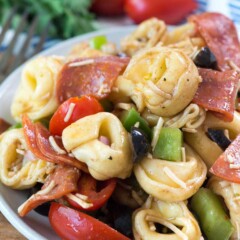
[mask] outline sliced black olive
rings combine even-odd
[[[41,205],[35,208],[34,211],[35,211],[41,215],[45,216],[49,216],[48,215],[50,208],[50,202],[45,202],[47,203],[44,203]],[[30,196],[31,196],[36,193],[40,190],[41,190],[41,188],[43,184],[42,183],[38,183],[31,189]]]
[[[131,132],[132,142],[135,154],[134,158],[134,162],[136,162],[140,160],[148,153],[150,148],[150,143],[149,145],[148,139],[145,133],[140,129],[136,127],[131,127]]]
[[[216,58],[213,53],[212,53],[208,47],[203,47],[198,53],[194,59],[194,63],[199,67],[206,68],[214,68],[215,70],[217,62]]]
[[[207,134],[210,139],[218,144],[219,147],[224,151],[231,143],[231,142],[225,135],[223,131],[224,130],[214,129],[209,128]]]
[[[237,92],[237,97],[240,98],[240,91]]]

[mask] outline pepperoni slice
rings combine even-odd
[[[126,67],[129,62],[129,58],[122,58],[114,56],[102,56],[104,57],[88,58],[82,58],[66,63],[63,67],[61,71],[58,76],[57,87],[57,97],[60,103],[64,102],[66,100],[71,97],[79,97],[83,95],[91,95],[99,99],[107,97],[110,92],[115,81],[120,74],[124,71]]]
[[[216,71],[209,69],[203,69],[199,68],[199,73],[203,80],[200,84],[198,89],[194,97],[193,102],[209,110],[214,111],[216,116],[226,121],[232,121],[235,107],[235,101],[237,93],[239,78],[239,76],[237,72],[230,70],[223,72]]]
[[[25,215],[33,209],[42,204],[49,201],[56,199],[58,199],[72,192],[76,192],[78,188],[77,183],[80,175],[80,171],[76,168],[69,166],[59,165],[53,170],[55,171],[51,174],[50,174],[40,191],[33,195],[24,203],[19,207],[18,212],[21,217],[25,216]]]
[[[38,123],[32,123],[30,119],[25,115],[24,115],[22,119],[23,123],[24,136],[28,146],[29,150],[37,157],[43,160],[59,164],[66,164],[75,167],[84,171],[88,173],[88,170],[86,165],[75,158],[70,156],[66,153],[67,154],[60,154],[53,149],[49,141],[49,137],[52,135],[50,133],[42,124]],[[64,149],[60,138],[54,138],[54,140],[58,146],[62,149]]]
[[[202,13],[204,14],[194,15],[189,18],[189,20],[195,23],[200,34],[203,38],[212,52],[215,56],[217,60],[218,68],[223,71],[225,70],[232,69],[229,65],[229,59],[235,64],[240,67],[240,47],[237,32],[235,27],[233,23],[230,19],[223,15],[218,13]]]
[[[0,119],[0,134],[6,131],[11,125],[3,119],[1,117]]]

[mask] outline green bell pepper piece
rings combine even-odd
[[[95,37],[91,39],[90,39],[89,43],[90,47],[97,50],[101,50],[102,46],[106,44],[107,43],[107,39],[106,36],[97,36]]]
[[[8,128],[8,130],[14,129],[18,129],[23,127],[22,124],[23,123],[18,122],[20,123],[17,123]]]
[[[191,207],[197,218],[203,231],[209,240],[228,240],[233,233],[234,229],[226,213],[218,196],[209,189],[205,188],[200,188],[198,192],[193,196],[190,203]]]
[[[177,128],[162,128],[160,132],[158,140],[156,145],[153,151],[153,157],[171,161],[181,161],[182,159],[182,150],[181,150],[183,139],[183,135],[181,130]]]
[[[125,111],[121,117],[121,121],[126,130],[129,132],[131,131],[131,127],[133,127],[138,121],[139,123],[139,128],[144,131],[148,139],[151,140],[152,136],[152,132],[148,124],[133,107],[129,111]]]

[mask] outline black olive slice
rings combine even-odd
[[[136,162],[140,160],[148,153],[150,148],[150,143],[149,145],[148,139],[145,133],[140,129],[136,127],[131,127],[131,132],[132,142],[135,154],[134,158],[134,162]]]
[[[196,66],[204,68],[211,68],[215,69],[216,67],[217,62],[216,58],[209,48],[207,47],[203,47],[198,53],[194,59],[195,60],[193,60],[196,65]]]
[[[220,147],[224,152],[225,150],[231,143],[231,142],[225,135],[223,131],[224,130],[214,129],[209,128],[207,132],[208,137],[213,141],[218,144],[219,148]]]

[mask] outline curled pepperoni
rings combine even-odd
[[[11,125],[3,119],[1,117],[0,119],[0,134],[6,131]]]
[[[21,217],[25,216],[28,212],[40,205],[46,202],[56,199],[58,199],[72,192],[74,192],[78,190],[78,186],[77,185],[80,174],[80,171],[76,168],[70,166],[58,165],[54,170],[52,174],[49,175],[41,190],[33,195],[24,203],[19,207],[18,212]]]
[[[198,31],[205,41],[207,45],[215,56],[217,60],[218,69],[222,71],[232,69],[229,65],[229,61],[231,61],[240,68],[240,47],[237,32],[235,27],[233,23],[230,19],[223,15],[219,13],[202,13],[204,14],[194,15],[189,18],[189,20],[195,23]]]
[[[91,95],[99,99],[107,97],[110,92],[115,81],[120,74],[124,71],[126,67],[129,62],[129,58],[122,58],[114,56],[102,56],[104,57],[88,58],[81,58],[65,64],[62,69],[58,76],[57,87],[57,97],[60,103],[64,102],[66,100],[71,97],[79,97],[83,95]]]
[[[86,165],[75,158],[68,155],[67,152],[63,154],[60,154],[53,149],[49,141],[49,137],[52,135],[50,133],[42,124],[38,123],[32,123],[30,119],[25,115],[24,114],[22,121],[23,121],[23,125],[24,135],[26,141],[29,149],[35,156],[43,160],[59,164],[64,164],[75,167],[82,170],[86,172],[88,172],[87,166]],[[54,138],[54,140],[61,149],[64,149],[60,138]]]
[[[198,89],[194,97],[193,102],[194,102],[203,107],[214,112],[216,116],[226,121],[232,121],[235,107],[235,101],[237,93],[239,78],[239,76],[237,72],[230,70],[223,72],[216,71],[209,69],[203,69],[199,68],[199,73],[203,80],[200,84]]]

